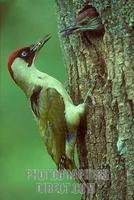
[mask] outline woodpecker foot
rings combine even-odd
[[[66,158],[65,155],[62,155],[60,161],[58,165],[58,170],[64,170],[65,168],[65,162]]]
[[[90,89],[89,89],[84,99],[84,103],[86,103],[87,99],[90,98],[92,102],[93,106],[94,105],[96,104],[95,99],[92,94]]]

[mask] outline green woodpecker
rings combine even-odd
[[[11,54],[8,61],[8,69],[12,78],[15,82],[23,91],[26,95],[30,104],[33,114],[36,119],[41,131],[41,135],[46,146],[48,153],[49,153],[59,169],[66,169],[70,170],[75,169],[74,155],[74,151],[76,140],[77,129],[79,125],[81,116],[84,114],[85,107],[85,103],[77,105],[78,106],[74,105],[72,100],[65,89],[63,85],[59,81],[52,77],[47,74],[40,71],[36,68],[34,61],[37,54],[44,45],[50,38],[50,35],[47,35],[34,44],[27,47],[21,48]]]

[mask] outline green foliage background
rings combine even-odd
[[[7,60],[10,53],[18,48],[31,44],[46,34],[50,33],[52,34],[52,38],[42,50],[39,55],[36,61],[36,65],[40,66],[39,69],[57,78],[62,82],[64,82],[66,78],[66,74],[58,39],[55,6],[54,0],[0,0],[0,63],[1,67],[0,80],[0,150],[0,199],[5,200],[12,200],[17,199],[22,200],[27,199],[25,200],[64,199],[78,199],[78,195],[70,194],[66,194],[62,195],[58,194],[41,194],[36,191],[36,185],[37,181],[28,180],[26,173],[27,169],[55,169],[56,167],[52,160],[47,154],[43,142],[40,137],[39,131],[37,126],[30,111],[26,97],[10,78],[7,68]]]

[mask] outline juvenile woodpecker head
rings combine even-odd
[[[79,11],[75,19],[74,24],[70,25],[72,26],[67,27],[60,32],[63,36],[68,36],[74,33],[80,32],[81,33],[89,31],[87,32],[90,33],[100,33],[104,32],[104,27],[102,23],[101,18],[99,15],[99,14],[96,9],[96,8],[91,5],[87,5]]]
[[[17,74],[20,74],[26,71],[32,67],[33,63],[34,60],[37,54],[44,45],[51,37],[50,35],[47,35],[42,38],[42,39],[38,41],[34,44],[31,45],[27,47],[21,48],[17,50],[11,54],[8,60],[8,69],[11,76],[14,81],[17,82]]]

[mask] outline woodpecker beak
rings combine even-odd
[[[51,37],[51,35],[49,34],[45,36],[42,38],[42,39],[38,41],[34,44],[30,46],[30,49],[31,53],[36,53],[40,51],[40,50],[44,45]]]

